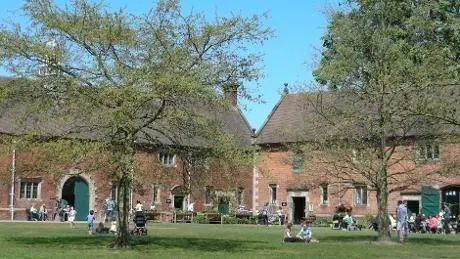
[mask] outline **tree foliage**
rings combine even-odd
[[[348,9],[335,12],[331,17],[327,32],[323,37],[324,43],[320,63],[314,73],[318,82],[328,87],[329,93],[309,95],[305,98],[319,117],[317,127],[328,127],[328,134],[318,134],[319,139],[329,143],[320,147],[324,150],[328,149],[331,156],[322,157],[333,164],[336,172],[349,181],[362,181],[373,187],[377,194],[380,224],[379,238],[386,241],[389,237],[388,220],[388,193],[421,182],[421,175],[415,173],[420,166],[413,163],[406,167],[403,162],[414,161],[413,153],[403,149],[409,144],[408,138],[440,139],[457,134],[459,113],[457,109],[460,91],[457,84],[459,73],[458,37],[460,17],[458,11],[459,1],[394,1],[369,0],[365,1],[346,1],[350,4]],[[338,142],[330,144],[330,139],[334,139]]]
[[[52,141],[57,139],[99,141],[98,148],[109,154],[108,160],[112,166],[115,179],[119,182],[119,230],[115,245],[124,247],[129,245],[128,228],[128,195],[136,172],[135,149],[140,144],[194,147],[209,149],[207,156],[222,155],[231,162],[239,146],[223,136],[221,123],[216,115],[233,110],[221,95],[224,85],[240,85],[237,95],[253,100],[252,94],[240,83],[257,80],[261,73],[259,65],[262,55],[252,53],[249,47],[260,44],[271,36],[271,31],[263,26],[261,16],[244,17],[240,15],[217,17],[211,21],[202,13],[183,14],[178,0],[159,1],[156,6],[143,15],[128,14],[123,10],[111,11],[105,3],[82,0],[74,0],[64,7],[56,4],[50,0],[27,0],[21,10],[30,23],[25,27],[13,22],[2,25],[0,32],[0,61],[3,67],[23,79],[16,81],[14,90],[21,95],[8,95],[19,100],[16,104],[25,114],[23,122],[30,125],[21,133],[34,136],[33,140]],[[60,151],[65,142],[55,142],[53,150]],[[34,111],[32,124],[26,111]]]

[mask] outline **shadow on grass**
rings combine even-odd
[[[367,235],[327,235],[321,236],[321,242],[336,243],[361,242],[366,243],[374,242],[377,240],[377,236],[372,234]],[[437,237],[425,236],[410,236],[406,239],[406,243],[411,244],[436,245],[436,246],[443,245],[459,245],[460,241],[458,238],[448,239],[442,238],[442,236]],[[396,235],[392,235],[392,240],[396,241]]]
[[[184,238],[162,237],[153,237],[148,236],[140,238],[134,237],[131,242],[132,246],[140,248],[152,245],[158,246],[166,249],[171,248],[179,248],[188,250],[205,251],[211,252],[220,251],[230,252],[256,250],[260,248],[260,244],[263,244],[264,242],[249,240],[232,240],[205,238]],[[9,242],[24,245],[45,246],[50,248],[55,247],[65,247],[67,246],[76,248],[89,247],[99,248],[110,244],[113,239],[111,236],[84,236],[80,237],[14,237],[6,239]]]

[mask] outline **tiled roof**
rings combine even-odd
[[[28,101],[23,99],[15,99],[15,95],[3,100],[0,99],[0,134],[22,134],[33,131],[49,137],[58,137],[75,138],[97,140],[107,135],[109,129],[94,127],[93,123],[99,120],[101,111],[96,111],[92,110],[93,113],[82,116],[78,114],[69,114],[63,119],[60,111],[50,109],[44,114],[38,114],[34,111],[26,110],[24,103]],[[205,136],[200,137],[197,133],[186,131],[182,125],[173,123],[164,118],[158,120],[152,127],[137,135],[137,143],[145,144],[164,145],[206,146],[209,142]],[[232,135],[237,144],[243,147],[250,147],[252,139],[252,132],[249,125],[239,109],[235,107],[210,107],[201,105],[200,110],[207,119],[212,119],[222,131]],[[6,78],[0,78],[0,87],[4,87],[12,79]],[[194,105],[195,108],[200,105]]]
[[[332,126],[333,122],[320,115],[319,109],[323,108],[327,109],[333,107],[346,107],[353,106],[352,110],[356,111],[365,116],[374,116],[375,112],[371,109],[367,108],[358,100],[344,100],[342,96],[338,96],[329,92],[315,93],[303,93],[289,94],[282,96],[279,102],[274,108],[257,134],[256,144],[262,145],[311,141],[317,139],[329,139],[348,138],[352,133],[354,137],[369,137],[369,133],[365,128],[365,122],[361,123],[356,123],[352,125],[344,119],[339,124],[342,126],[338,127]],[[458,134],[459,127],[447,124],[435,124],[429,123],[422,117],[415,117],[409,122],[405,122],[400,128],[395,127],[388,137],[414,137],[441,134]],[[455,93],[449,95],[460,100],[460,95],[456,91],[460,93],[458,85],[449,89]],[[312,103],[322,103],[321,107],[312,105]]]

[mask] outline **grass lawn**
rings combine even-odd
[[[133,248],[122,250],[106,248],[112,237],[107,235],[98,235],[88,236],[85,230],[86,224],[77,224],[77,229],[69,229],[68,224],[50,224],[37,222],[31,223],[0,223],[0,258],[150,258],[154,257],[161,258],[273,258],[422,258],[460,258],[460,235],[446,235],[414,234],[409,237],[404,245],[396,244],[372,244],[368,241],[375,239],[375,233],[371,231],[359,231],[349,232],[319,228],[313,228],[314,237],[319,239],[319,243],[306,244],[300,243],[281,243],[281,234],[282,230],[280,226],[265,227],[250,225],[210,225],[188,224],[149,224],[149,236],[133,239]],[[298,231],[299,227],[295,227],[293,231]]]

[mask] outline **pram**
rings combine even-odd
[[[147,220],[143,212],[141,211],[137,211],[135,214],[133,221],[134,221],[134,229],[130,232],[132,232],[132,235],[139,235],[139,236],[143,235],[147,235],[147,231],[146,224]]]

